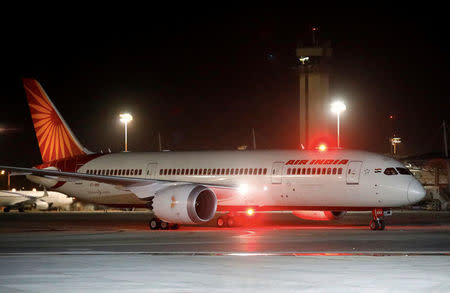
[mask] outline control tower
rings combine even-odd
[[[330,79],[332,50],[329,43],[319,44],[315,37],[317,29],[313,27],[313,41],[311,46],[302,47],[296,48],[296,55],[299,61],[298,67],[300,111],[300,143],[303,148],[308,149],[312,149],[316,147],[318,143],[325,142],[330,135],[329,131],[330,117],[330,106],[329,87]]]

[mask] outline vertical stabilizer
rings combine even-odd
[[[81,145],[45,92],[39,82],[34,79],[23,79],[25,90],[36,134],[43,162],[49,162],[65,158],[92,153]]]

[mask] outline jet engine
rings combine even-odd
[[[49,208],[49,204],[47,202],[40,200],[36,200],[34,204],[34,207],[39,210],[47,210]]]
[[[210,189],[202,185],[186,184],[187,185],[172,186],[158,193],[149,203],[149,207],[151,207],[158,218],[169,223],[186,224],[197,224],[210,221],[214,217],[217,206],[217,199],[215,193]]]
[[[292,212],[294,215],[302,219],[309,220],[324,221],[337,220],[341,218],[345,215],[346,211],[317,211],[301,210],[297,210]]]

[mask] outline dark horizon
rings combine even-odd
[[[331,96],[341,96],[347,105],[347,110],[341,117],[341,143],[344,148],[359,149],[381,153],[389,153],[388,137],[395,130],[402,139],[399,155],[416,155],[429,152],[443,152],[441,122],[450,122],[450,88],[448,84],[449,45],[441,40],[447,36],[444,18],[436,12],[427,12],[425,19],[414,15],[393,15],[345,16],[297,17],[292,9],[258,11],[182,17],[163,14],[146,19],[138,19],[125,24],[109,19],[103,20],[88,17],[80,24],[70,19],[56,22],[42,23],[33,20],[10,27],[5,36],[7,46],[2,80],[0,128],[9,129],[0,133],[0,146],[3,164],[25,166],[40,163],[40,156],[21,80],[27,76],[39,81],[80,142],[92,151],[121,151],[123,147],[123,126],[119,121],[118,114],[128,110],[134,117],[128,128],[129,151],[149,151],[158,149],[157,132],[161,133],[164,150],[209,150],[234,149],[241,144],[251,146],[251,129],[255,128],[258,149],[299,149],[298,100],[295,50],[300,41],[307,43],[311,38],[310,29],[314,24],[320,28],[319,39],[331,41],[334,53]],[[388,116],[394,114],[394,123]],[[434,22],[427,21],[435,15]]]

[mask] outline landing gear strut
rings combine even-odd
[[[179,228],[179,225],[177,224],[171,224],[167,222],[161,220],[155,217],[149,221],[149,228],[152,230],[157,230],[161,229],[162,230],[166,230],[170,229],[175,230]]]
[[[385,228],[384,213],[383,209],[376,209],[372,210],[372,220],[370,221],[369,226],[371,230],[384,230]]]

